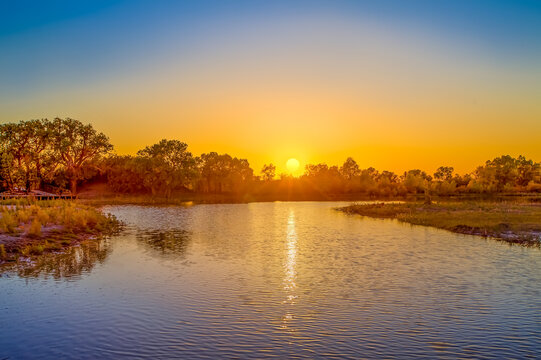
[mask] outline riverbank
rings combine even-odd
[[[541,243],[541,204],[522,202],[485,202],[456,201],[452,202],[439,202],[428,205],[416,202],[394,203],[356,204],[336,209],[349,214],[354,214],[376,218],[393,219],[414,225],[430,226],[462,234],[474,235],[493,238],[511,243],[539,247]]]
[[[0,203],[0,263],[17,261],[22,257],[28,257],[40,255],[47,252],[60,251],[64,248],[75,245],[84,241],[95,239],[117,232],[121,226],[120,222],[115,218],[101,213],[97,208],[73,201],[40,201],[19,200]]]
[[[231,204],[261,202],[288,201],[345,201],[349,202],[362,201],[415,201],[424,199],[425,194],[411,194],[403,196],[375,196],[364,193],[335,193],[311,192],[301,188],[293,187],[283,192],[240,192],[206,193],[187,191],[173,192],[168,198],[157,194],[141,193],[128,194],[115,192],[110,189],[106,183],[96,183],[84,186],[77,196],[80,202],[93,206],[116,205],[171,206],[184,206],[196,204]],[[507,201],[541,203],[541,194],[531,193],[497,193],[493,194],[463,194],[441,197],[442,201]],[[441,199],[435,196],[434,200]]]
[[[194,193],[180,193],[170,197],[154,196],[147,194],[128,195],[124,194],[102,194],[91,196],[84,194],[79,195],[79,201],[85,204],[94,206],[115,205],[167,206],[189,206],[197,204],[238,204],[260,202],[293,201],[372,201],[375,200],[365,195],[349,194],[280,194],[276,195],[272,194],[252,194],[232,193],[216,194]],[[400,198],[400,200],[405,200],[405,198]]]

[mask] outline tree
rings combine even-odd
[[[76,194],[77,182],[82,179],[82,168],[86,163],[112,151],[113,147],[109,142],[108,137],[102,133],[98,133],[90,124],[85,125],[78,120],[68,118],[64,119],[56,118],[51,123],[51,132],[52,146],[60,164],[64,169],[70,181],[72,194]]]
[[[442,181],[446,181],[450,182],[452,180],[453,176],[454,169],[453,167],[445,166],[440,166],[434,174],[434,178],[437,180]]]
[[[4,124],[0,125],[0,143],[2,148],[4,167],[5,171],[3,175],[7,182],[10,189],[17,187],[21,188],[24,187],[29,191],[30,171],[30,158],[29,143],[31,138],[31,134],[26,122]]]
[[[142,160],[138,157],[130,156],[129,155],[123,156],[114,155],[109,157],[105,160],[105,164],[107,177],[107,184],[113,191],[121,193],[142,193],[147,191],[144,180],[145,174],[144,167],[140,164]]]
[[[198,166],[202,182],[201,186],[205,192],[213,192],[222,193],[224,180],[228,175],[229,171],[228,164],[230,157],[229,155],[219,155],[217,152],[203,153],[197,160],[198,162]]]
[[[263,180],[268,182],[269,181],[273,180],[275,177],[276,166],[271,163],[267,165],[265,164],[262,169],[261,172],[263,175]]]
[[[340,173],[346,180],[350,180],[356,177],[360,176],[361,171],[358,165],[353,158],[350,157],[349,156],[340,169]]]
[[[312,164],[307,164],[305,167],[305,176],[311,178],[321,178],[325,176],[325,175],[329,170],[329,168],[327,164],[321,163],[316,165]]]
[[[49,170],[54,171],[55,166],[52,155],[51,127],[50,122],[46,119],[36,120],[22,121],[18,123],[11,123],[0,125],[0,143],[2,147],[2,152],[4,156],[3,161],[6,167],[3,174],[10,184],[11,189],[15,186],[24,187],[28,193],[34,187],[39,189],[43,176],[44,168],[46,174],[50,174]]]
[[[407,191],[413,193],[421,193],[428,189],[427,183],[431,181],[431,177],[424,172],[418,169],[413,169],[415,170],[410,170],[404,173],[403,180],[403,184]]]
[[[253,179],[253,170],[251,169],[247,160],[243,159],[234,158],[227,154],[219,154],[215,152],[211,152],[202,155],[197,159],[198,163],[198,167],[201,179],[198,187],[205,192],[210,192],[221,193],[225,191],[237,191]]]
[[[177,140],[168,140],[164,139],[153,145],[140,150],[137,154],[140,159],[137,164],[145,173],[143,180],[146,187],[150,188],[153,194],[161,192],[167,197],[171,196],[172,191],[176,189],[189,187],[192,181],[196,176],[196,162],[192,154],[187,151],[187,144]]]
[[[377,179],[378,189],[380,194],[386,196],[395,195],[397,191],[397,186],[399,181],[399,177],[395,173],[385,170],[378,174]]]
[[[230,163],[229,167],[230,169],[226,182],[229,190],[237,192],[241,192],[250,184],[253,179],[253,170],[251,168],[247,159],[241,159],[234,157],[233,158],[229,157],[230,159]]]
[[[518,174],[516,182],[520,186],[526,186],[530,183],[536,181],[534,180],[539,180],[541,173],[541,164],[535,163],[531,160],[527,160],[524,156],[520,155],[516,161],[517,170]]]

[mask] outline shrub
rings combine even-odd
[[[32,245],[30,248],[30,254],[36,255],[40,255],[43,254],[44,250],[43,246],[41,245]]]
[[[10,212],[6,211],[2,213],[2,217],[0,219],[0,229],[4,232],[10,233],[14,233],[18,225],[17,221]]]
[[[40,209],[37,213],[36,216],[38,220],[39,220],[41,224],[46,225],[49,221],[50,217],[49,217],[48,213]]]
[[[31,248],[30,246],[26,246],[23,248],[19,249],[19,253],[24,256],[28,256],[30,253]]]
[[[5,259],[7,255],[6,252],[4,244],[0,244],[0,259]]]
[[[40,237],[42,233],[42,226],[38,218],[35,218],[32,222],[29,229],[27,234],[32,237]]]
[[[17,209],[16,214],[19,223],[25,223],[29,221],[32,213],[31,209],[27,209],[21,208],[23,209]]]

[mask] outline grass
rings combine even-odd
[[[420,203],[398,203],[356,204],[338,209],[349,214],[357,214],[377,218],[389,218],[415,225],[430,226],[458,233],[477,235],[495,238],[513,243],[517,243],[530,246],[540,246],[541,240],[541,205],[532,203],[504,202],[441,202],[428,205]]]
[[[39,255],[46,252],[59,250],[83,239],[111,234],[119,230],[121,223],[112,216],[103,214],[97,208],[75,201],[58,200],[44,201],[36,201],[26,199],[19,201],[10,200],[5,202],[0,202],[0,260],[14,260],[19,256]]]
[[[38,217],[36,216],[31,223],[31,224],[27,233],[27,235],[28,235],[32,237],[37,237],[37,238],[41,237],[42,233],[42,225]]]

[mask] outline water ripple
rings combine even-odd
[[[50,265],[33,274],[18,273],[0,278],[0,358],[74,358],[79,359],[116,358],[292,358],[356,359],[361,358],[541,358],[541,252],[534,249],[507,246],[503,243],[390,221],[365,219],[345,216],[332,210],[336,203],[299,203],[204,205],[187,208],[119,206],[105,208],[129,225],[126,232],[110,240],[98,266],[87,266],[74,277],[64,276]]]

